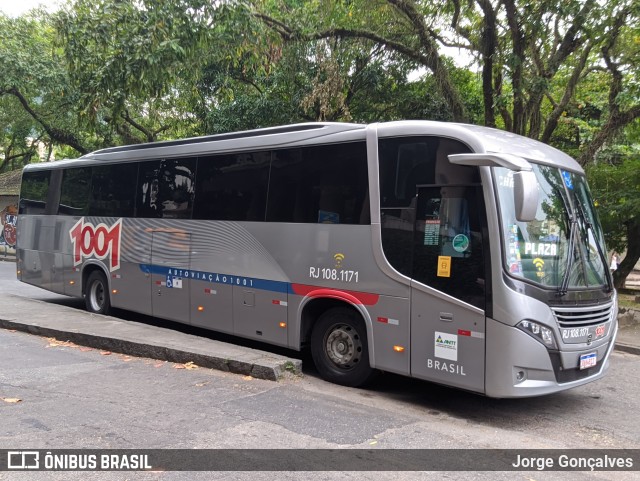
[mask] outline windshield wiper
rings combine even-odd
[[[558,295],[563,296],[567,294],[570,275],[571,270],[573,265],[573,261],[575,238],[577,234],[578,223],[573,214],[570,214],[570,222],[571,226],[567,253],[568,253],[568,257],[566,269],[561,283],[558,289]]]
[[[604,253],[593,228],[593,225],[587,217],[583,209],[583,206],[578,202],[576,206],[578,213],[581,219],[587,227],[587,231],[591,230],[593,236],[595,241],[597,251],[603,266],[605,266],[605,271],[604,275],[606,279],[608,292],[613,291],[613,286],[611,276],[606,273],[606,267],[608,264],[607,259]]]

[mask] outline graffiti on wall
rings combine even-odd
[[[15,248],[17,239],[16,232],[16,228],[18,208],[16,204],[6,206],[0,213],[0,254],[15,254]]]

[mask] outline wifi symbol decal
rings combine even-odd
[[[338,268],[342,268],[342,261],[343,261],[345,257],[344,254],[340,253],[336,253],[334,256],[336,263],[335,267],[338,269]]]
[[[542,271],[542,270],[544,266],[544,260],[540,258],[535,258],[533,261],[534,266],[536,267],[538,271]]]

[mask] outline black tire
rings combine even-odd
[[[321,377],[326,380],[338,384],[353,387],[362,386],[372,379],[377,372],[370,367],[366,329],[363,321],[359,314],[353,310],[345,307],[337,307],[329,310],[320,316],[313,328],[311,338],[311,352],[314,363]]]
[[[87,311],[104,315],[108,315],[111,310],[109,287],[106,276],[100,271],[93,271],[87,279],[85,287],[85,303]]]

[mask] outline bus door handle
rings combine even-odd
[[[440,318],[439,316],[440,321],[447,322],[453,322],[453,314],[451,313],[444,312],[440,312]]]

